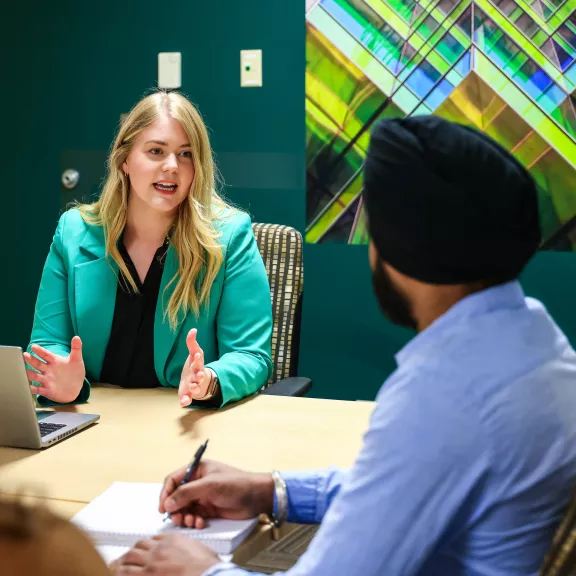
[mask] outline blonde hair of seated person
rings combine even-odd
[[[76,526],[42,507],[32,506],[16,501],[0,500],[0,575],[5,576],[110,576],[110,572],[102,559],[86,535]]]
[[[212,284],[223,262],[222,246],[217,242],[220,234],[215,224],[216,220],[225,217],[231,207],[223,200],[216,189],[217,177],[207,130],[200,114],[191,102],[178,92],[157,91],[138,102],[123,121],[110,152],[107,165],[107,175],[100,198],[95,203],[78,206],[86,223],[103,227],[106,240],[106,254],[112,258],[130,283],[133,291],[138,292],[137,287],[120,254],[117,244],[126,224],[130,182],[122,167],[138,135],[162,115],[167,115],[180,123],[190,141],[195,175],[187,197],[179,206],[177,216],[170,235],[170,241],[178,255],[179,267],[177,274],[171,279],[176,285],[167,307],[166,314],[172,329],[176,326],[179,318],[191,311],[197,315],[201,305],[208,300]],[[200,287],[199,282],[204,267],[205,273]]]

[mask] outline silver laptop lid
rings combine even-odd
[[[0,446],[17,446],[29,448],[42,448],[42,443],[36,413],[34,400],[30,390],[22,349],[18,347],[0,346]]]

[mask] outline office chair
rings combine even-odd
[[[297,376],[303,289],[303,242],[301,234],[291,227],[273,224],[253,223],[253,229],[258,247],[264,262],[269,280],[272,304],[273,322],[271,353],[274,366],[273,373],[266,386],[261,392],[268,395],[289,396],[303,396],[311,389],[312,381],[308,378]]]

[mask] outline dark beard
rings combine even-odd
[[[375,269],[372,274],[373,288],[381,310],[385,317],[393,323],[408,328],[417,330],[417,324],[411,313],[409,302],[405,298],[393,285],[388,274],[384,268],[382,262],[378,262]]]

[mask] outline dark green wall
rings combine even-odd
[[[30,3],[11,3],[3,6],[0,21],[0,67],[3,77],[0,89],[1,128],[0,139],[0,163],[3,175],[0,196],[0,245],[2,249],[2,261],[0,267],[0,344],[26,345],[30,331],[33,309],[42,263],[47,253],[50,235],[54,230],[54,217],[59,202],[58,169],[58,154],[54,144],[55,124],[51,115],[53,93],[46,88],[51,85],[54,62],[48,31],[56,19],[51,13],[49,4],[34,0]]]
[[[5,177],[16,184],[3,183],[0,216],[0,234],[4,255],[0,288],[0,343],[27,345],[35,296],[41,271],[62,202],[69,200],[58,185],[62,168],[79,163],[90,191],[94,188],[118,119],[156,80],[156,52],[174,50],[183,52],[183,90],[198,104],[212,132],[212,141],[228,187],[229,198],[250,211],[255,220],[289,224],[303,231],[305,223],[305,144],[304,99],[305,43],[304,0],[213,0],[206,2],[175,0],[163,5],[147,0],[101,0],[86,11],[86,5],[68,0],[50,4],[36,0],[31,3],[11,4],[2,29],[4,134],[1,147]],[[342,245],[305,246],[305,290],[300,373],[314,378],[314,396],[353,399],[372,399],[384,378],[394,367],[393,355],[411,335],[383,321],[372,295],[366,248]],[[576,282],[576,258],[573,254],[540,254],[525,275],[526,291],[543,299],[572,340],[576,342],[576,310],[572,296]],[[264,86],[261,90],[239,88],[239,51],[254,48],[263,48]]]
[[[381,317],[372,294],[367,261],[367,250],[363,247],[337,245],[321,246],[310,245],[306,250],[306,288],[302,350],[301,373],[314,378],[314,396],[344,399],[373,399],[384,378],[395,367],[393,356],[407,341],[411,333],[391,325]],[[572,343],[576,343],[576,255],[569,253],[540,253],[527,268],[521,281],[527,294],[542,300]]]

